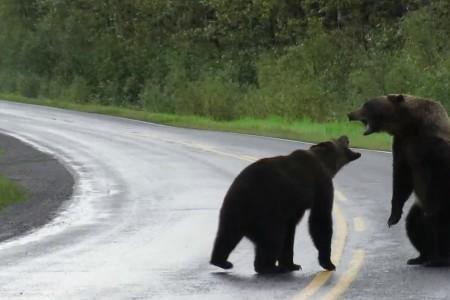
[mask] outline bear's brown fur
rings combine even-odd
[[[319,262],[322,267],[328,270],[335,270],[334,266],[330,259],[331,250],[333,190],[332,177],[346,164],[360,157],[360,154],[350,150],[348,138],[343,136],[336,140],[321,143],[313,146],[308,150],[297,150],[289,155],[262,159],[246,167],[236,178],[226,194],[220,213],[219,226],[211,258],[211,263],[227,270],[233,266],[228,260],[228,256],[235,247],[244,236],[250,239],[255,245],[256,254],[254,263],[255,271],[259,273],[274,273],[298,270],[300,266],[293,263],[293,249],[295,230],[297,224],[307,209],[311,209],[309,220],[310,234],[315,245],[319,252]]]
[[[411,209],[406,220],[407,233],[411,242],[419,252],[419,257],[409,260],[407,264],[424,264],[428,266],[442,266],[450,264],[449,250],[450,234],[450,123],[447,113],[440,103],[431,100],[409,95],[391,94],[370,99],[359,109],[348,114],[349,119],[361,121],[366,127],[365,135],[371,134],[375,132],[386,132],[393,136],[393,190],[391,214],[388,220],[388,225],[392,226],[400,220],[404,204],[409,198],[414,190],[417,200]]]

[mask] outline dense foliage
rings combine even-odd
[[[368,96],[394,92],[401,92],[437,98],[450,108],[449,90],[450,52],[450,6],[449,1],[415,0],[120,0],[0,0],[0,91],[17,93],[31,97],[40,96],[63,100],[139,107],[148,111],[209,116],[215,119],[230,119],[244,116],[261,117],[276,115],[288,118],[307,118],[318,120],[343,118],[345,111]]]

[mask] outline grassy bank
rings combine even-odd
[[[12,204],[20,202],[25,200],[26,193],[22,188],[4,176],[0,175],[0,211],[6,207]],[[4,154],[4,150],[0,148],[0,155]]]
[[[6,178],[7,177],[0,176],[0,210],[1,210],[10,205],[25,200],[25,195],[26,195],[24,190],[13,182]]]
[[[32,104],[43,105],[79,111],[96,113],[116,116],[145,121],[153,122],[181,127],[253,134],[297,140],[315,142],[326,140],[344,134],[349,137],[353,146],[362,148],[384,150],[390,150],[391,139],[386,134],[377,134],[367,137],[362,135],[363,130],[362,126],[358,124],[341,121],[322,123],[313,122],[309,120],[301,120],[291,121],[277,117],[273,117],[265,119],[255,119],[247,118],[230,121],[215,121],[208,118],[195,116],[186,116],[170,114],[152,113],[136,109],[94,104],[84,104],[48,99],[43,99],[29,98],[12,94],[5,94],[0,93],[0,99]]]

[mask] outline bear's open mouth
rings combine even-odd
[[[365,130],[363,134],[366,135],[372,134],[372,133],[376,132],[376,130],[374,126],[370,123],[369,122],[367,119],[361,119],[360,121],[362,122],[365,128]]]
[[[359,121],[363,124],[365,128],[364,135],[368,135],[377,131],[375,126],[358,111],[354,112],[352,112],[348,114],[348,117],[350,121]]]

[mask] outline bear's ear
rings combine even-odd
[[[405,101],[405,99],[403,95],[401,94],[389,94],[388,96],[387,94],[387,99],[392,102],[395,103],[400,103]]]
[[[323,150],[328,150],[334,147],[333,143],[330,141],[325,141],[327,142],[322,142],[311,146],[310,149],[313,150]]]
[[[350,142],[348,137],[344,135],[340,137],[337,140],[339,143],[345,147],[349,147]]]

